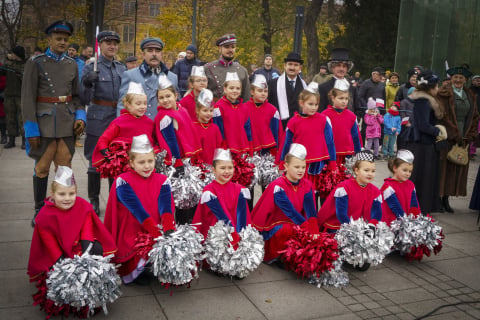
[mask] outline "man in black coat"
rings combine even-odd
[[[283,127],[285,129],[289,119],[294,115],[294,112],[299,112],[298,96],[303,89],[307,87],[306,83],[299,75],[302,69],[303,61],[298,53],[291,52],[284,60],[284,73],[278,77],[268,82],[269,90],[268,101],[276,107],[279,111]]]

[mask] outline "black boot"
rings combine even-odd
[[[100,215],[99,198],[101,182],[101,178],[99,173],[88,173],[88,196],[94,210],[98,217]]]
[[[6,122],[6,117],[0,117],[0,133],[1,137],[0,140],[0,144],[5,144],[7,143],[7,139]]]
[[[35,219],[38,214],[38,213],[42,207],[43,207],[46,196],[48,185],[48,176],[44,178],[40,178],[34,175],[33,179],[33,183],[35,207],[35,214],[31,222],[33,228],[35,225]]]
[[[450,213],[454,213],[454,211],[451,207],[449,203],[449,199],[448,198],[450,197],[446,196],[443,196],[442,199],[442,203],[445,210],[445,211]]]
[[[6,135],[1,135],[0,144],[5,144],[7,143],[7,139]]]
[[[5,144],[4,148],[6,149],[15,147],[15,136],[9,136],[8,139],[9,139],[7,144]]]
[[[26,139],[24,135],[22,135],[22,138],[21,149],[25,150],[26,148]]]

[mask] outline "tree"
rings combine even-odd
[[[307,9],[305,18],[304,31],[306,37],[307,43],[307,67],[308,65],[307,79],[312,79],[315,74],[319,69],[319,41],[317,31],[317,20],[320,15],[321,9],[322,11],[323,0],[313,0],[310,5]]]
[[[17,34],[20,27],[21,20],[22,14],[23,0],[1,0],[0,5],[0,9],[1,23],[3,25],[7,35],[7,39],[8,43],[3,43],[2,46],[12,48],[17,44]]]

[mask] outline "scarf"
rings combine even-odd
[[[399,115],[399,111],[397,109],[397,111],[390,109],[389,108],[388,113],[389,113],[393,116],[395,116]]]

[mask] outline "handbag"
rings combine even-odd
[[[464,166],[468,164],[469,158],[468,149],[469,145],[463,147],[458,144],[455,144],[447,154],[447,159],[451,162],[455,164]]]

